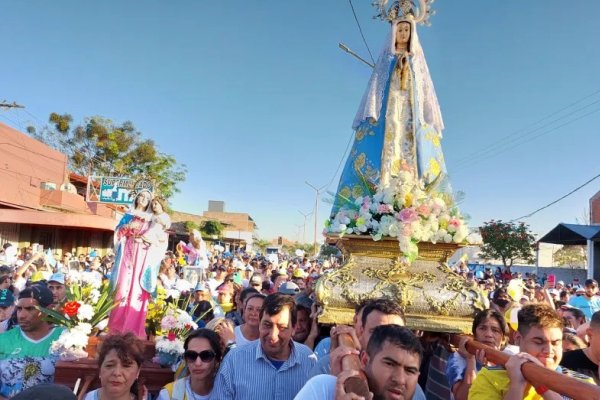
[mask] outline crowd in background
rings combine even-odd
[[[404,327],[406,321],[401,307],[390,300],[376,298],[357,305],[352,326],[330,326],[319,324],[315,297],[315,283],[320,276],[339,266],[339,259],[316,260],[303,257],[280,257],[276,259],[243,253],[210,255],[207,268],[189,268],[183,255],[167,252],[159,267],[159,287],[166,301],[186,305],[200,326],[186,338],[181,365],[172,382],[158,394],[158,399],[346,399],[342,383],[359,373],[363,373],[375,398],[450,399],[555,398],[547,388],[531,386],[521,375],[521,363],[531,362],[591,383],[599,383],[600,347],[600,300],[597,282],[590,279],[583,283],[555,281],[551,277],[512,273],[507,269],[472,271],[463,260],[452,266],[453,270],[482,290],[490,301],[490,307],[474,316],[472,336],[486,346],[512,354],[504,368],[493,365],[482,352],[471,354],[466,350],[465,341],[453,348],[447,334],[431,332],[413,332]],[[0,333],[0,374],[0,398],[11,398],[52,380],[54,360],[49,357],[49,346],[59,333],[57,328],[46,324],[34,306],[53,307],[62,304],[74,271],[109,279],[114,255],[99,256],[94,250],[87,254],[36,252],[26,249],[0,267]],[[130,392],[153,397],[135,384],[144,357],[139,340],[131,333],[107,335],[98,359],[102,387],[85,395],[88,400],[130,398]],[[344,371],[342,360],[349,355],[359,356],[360,371]],[[339,334],[352,336],[352,347],[338,342]],[[16,343],[23,344],[23,354],[11,354]],[[25,378],[24,371],[33,363],[39,368]],[[4,255],[12,250],[4,247]]]

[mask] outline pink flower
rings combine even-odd
[[[378,213],[382,214],[391,213],[393,210],[392,206],[388,204],[380,204],[377,209]]]
[[[167,338],[170,341],[175,341],[176,339],[177,338],[175,333],[173,332],[169,332]]]
[[[177,322],[177,320],[174,316],[168,315],[161,320],[161,328],[164,330],[168,330],[172,329],[176,326]]]
[[[411,238],[410,237],[412,236],[412,225],[407,223],[408,224],[403,224],[401,232],[402,232],[402,236]]]
[[[427,205],[423,204],[416,208],[416,211],[421,215],[427,218],[431,214],[431,210]]]
[[[419,218],[418,214],[417,213],[414,208],[406,208],[402,210],[401,210],[399,214],[400,214],[400,220],[405,223],[409,224],[418,220]]]
[[[453,217],[448,221],[448,225],[454,227],[456,231],[461,225],[461,222],[459,218]]]

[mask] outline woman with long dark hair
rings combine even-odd
[[[207,400],[211,394],[216,374],[223,356],[219,338],[217,334],[211,330],[202,328],[191,332],[184,342],[184,359],[189,375],[168,384],[162,389],[156,400]]]

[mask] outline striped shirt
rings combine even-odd
[[[239,400],[262,399],[292,400],[308,380],[308,373],[316,362],[316,355],[305,345],[291,341],[291,350],[290,356],[278,370],[267,357],[262,348],[260,340],[256,340],[246,345],[231,350],[224,359],[218,372],[211,395],[210,400]]]

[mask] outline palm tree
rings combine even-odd
[[[262,253],[264,253],[266,249],[271,243],[270,241],[263,239],[257,239],[253,242],[253,246],[254,246]]]

